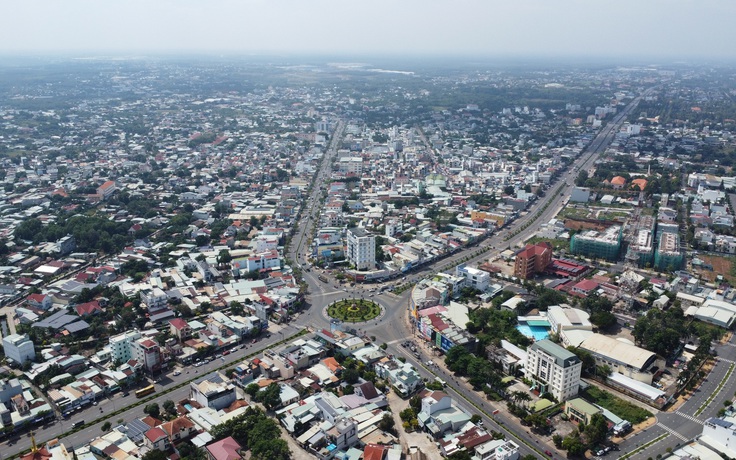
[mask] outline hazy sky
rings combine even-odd
[[[0,53],[63,51],[84,54],[92,52],[198,52],[362,54],[398,54],[552,56],[618,56],[736,58],[736,0],[336,0],[25,0],[5,2],[0,19]]]

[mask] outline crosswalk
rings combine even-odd
[[[704,424],[704,422],[691,415],[685,413],[678,410],[679,411],[674,411],[674,413],[702,425]]]
[[[726,362],[732,364],[736,364],[736,361],[721,357],[716,357],[717,360],[720,361]]]
[[[660,422],[656,424],[666,431],[679,439],[684,442],[689,440],[687,438],[674,430],[673,430]]]

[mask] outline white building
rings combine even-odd
[[[488,272],[471,267],[467,267],[463,263],[456,268],[456,275],[465,277],[466,285],[483,292],[487,290],[490,284],[490,275]]]
[[[586,312],[582,310],[574,308],[566,304],[556,305],[548,307],[547,318],[553,333],[558,335],[563,330],[572,328],[579,329],[592,330],[592,324],[589,320],[590,315]]]
[[[159,346],[154,340],[147,338],[142,338],[132,342],[130,348],[134,359],[144,366],[145,369],[149,372],[154,372],[160,370],[162,358]]]
[[[532,379],[539,388],[540,392],[549,392],[560,402],[576,396],[578,392],[582,367],[582,362],[575,354],[548,340],[543,340],[535,343],[527,349],[527,361],[526,365],[527,377]]]
[[[700,442],[716,451],[725,455],[729,458],[736,458],[736,418],[729,416],[721,418],[711,417],[705,421],[702,434],[699,440]]]
[[[230,406],[236,399],[236,388],[233,384],[228,382],[218,373],[213,373],[196,382],[190,383],[190,398],[198,403],[203,407],[208,407],[216,410],[220,410]]]
[[[348,229],[347,234],[347,258],[359,271],[368,270],[373,270],[376,265],[376,258],[375,245],[376,243],[375,236],[368,234],[363,228],[357,227]]]
[[[124,363],[134,358],[131,344],[142,337],[139,331],[128,331],[126,332],[109,338],[109,343],[112,360]]]
[[[35,349],[33,343],[26,334],[12,334],[2,338],[2,342],[4,350],[5,356],[21,366],[23,364],[27,361],[33,361],[35,358]]]

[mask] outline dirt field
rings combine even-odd
[[[699,270],[702,276],[712,282],[715,281],[717,275],[722,274],[732,286],[736,281],[736,277],[733,276],[732,271],[732,259],[725,257],[705,255],[698,256],[705,262],[713,267],[713,271],[705,270]]]

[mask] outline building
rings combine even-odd
[[[590,199],[591,194],[589,188],[581,187],[574,187],[571,194],[570,198],[570,202],[578,202],[587,203]]]
[[[684,260],[682,252],[680,250],[680,241],[679,234],[666,232],[661,234],[654,257],[654,265],[655,269],[662,271],[664,270],[671,271],[677,270],[681,268]]]
[[[572,346],[577,346],[591,353],[596,362],[596,366],[608,366],[612,370],[633,379],[650,385],[654,376],[649,370],[657,361],[657,355],[652,352],[625,341],[612,338],[601,334],[586,332],[586,337],[579,344],[571,343]],[[665,368],[662,360],[659,370]]]
[[[115,181],[107,181],[97,188],[97,194],[102,200],[106,200],[112,196],[117,189]]]
[[[363,228],[358,227],[348,229],[347,234],[347,257],[350,263],[352,263],[358,271],[373,270],[376,266],[376,254],[375,247],[376,243],[375,236],[368,234]]]
[[[144,445],[150,449],[156,449],[162,451],[166,451],[170,448],[170,444],[169,439],[166,433],[159,427],[154,427],[145,432],[144,441]]]
[[[5,356],[17,364],[22,365],[26,362],[35,360],[35,350],[34,345],[27,334],[12,334],[2,338],[2,342],[4,350]]]
[[[177,318],[169,320],[170,330],[171,335],[177,337],[179,342],[183,342],[189,339],[193,336],[193,330],[185,320],[181,318]]]
[[[604,231],[590,230],[576,234],[571,238],[570,249],[573,254],[596,258],[611,260],[617,260],[621,249],[622,233],[622,227],[618,225],[614,225]]]
[[[581,329],[592,330],[592,324],[589,320],[590,315],[584,311],[564,304],[562,305],[555,305],[548,307],[547,314],[547,319],[551,328],[551,332],[558,335],[562,330],[571,329]]]
[[[111,359],[120,363],[124,363],[134,358],[133,355],[131,344],[142,337],[139,331],[128,331],[126,332],[109,338],[109,344],[111,352]]]
[[[543,272],[550,263],[552,259],[552,247],[550,243],[546,242],[541,242],[533,245],[528,245],[516,254],[514,270],[514,275],[521,279],[526,279],[533,278],[535,274]]]
[[[215,372],[197,381],[190,383],[190,399],[197,402],[204,407],[209,407],[218,410],[228,407],[236,400],[236,390],[234,385],[226,381],[220,374]]]
[[[460,264],[456,269],[456,275],[465,277],[466,283],[469,286],[482,292],[486,291],[490,285],[490,275],[488,272],[471,267],[469,267],[464,264]]]
[[[732,416],[725,416],[721,418],[713,417],[706,420],[704,424],[702,435],[699,439],[701,443],[730,458],[736,457],[736,419]]]
[[[162,356],[159,345],[154,340],[147,338],[142,338],[135,341],[131,344],[131,350],[133,358],[142,365],[147,372],[152,373],[160,371],[162,362]]]
[[[230,436],[218,441],[214,442],[206,446],[206,449],[208,460],[238,460],[242,458],[240,454],[241,446]]]
[[[470,415],[466,413],[459,408],[452,404],[452,398],[447,394],[441,391],[424,391],[421,395],[421,410],[417,416],[418,423],[422,427],[434,437],[438,437],[449,430],[456,431],[470,421]]]
[[[548,340],[541,340],[531,345],[527,350],[526,376],[534,381],[534,388],[541,393],[549,392],[559,401],[564,401],[577,395],[579,387],[582,367],[582,362],[575,354]]]
[[[601,409],[589,403],[581,398],[575,398],[567,401],[565,403],[564,413],[568,416],[570,420],[577,423],[586,425],[590,423],[593,416],[602,413]]]

